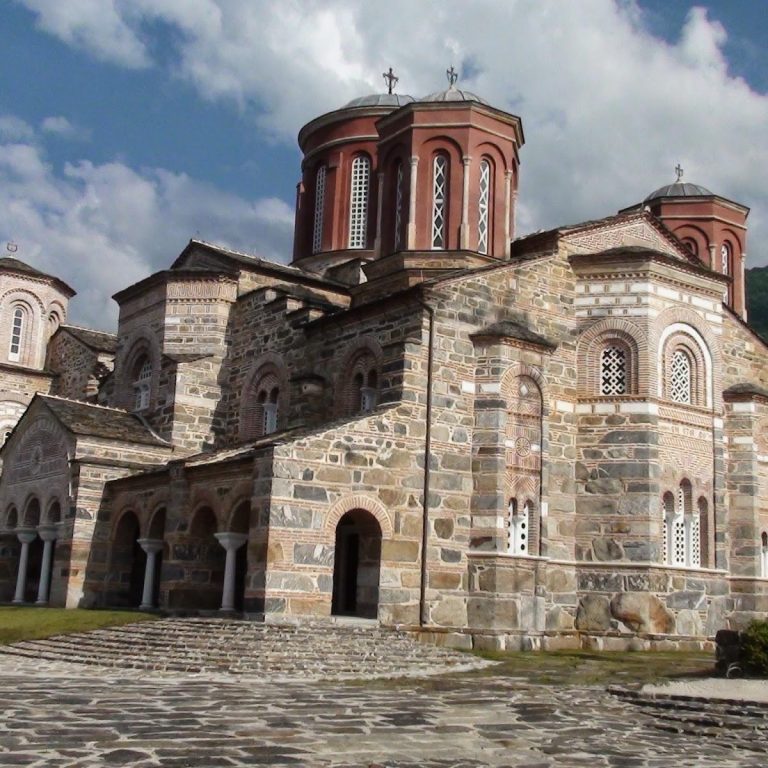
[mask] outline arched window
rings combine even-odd
[[[629,357],[624,344],[611,343],[602,350],[600,360],[600,395],[622,395],[627,394],[629,387]]]
[[[348,369],[346,385],[343,392],[344,402],[343,410],[346,415],[351,415],[357,413],[366,413],[374,409],[378,402],[379,388],[377,359],[369,349],[364,349],[354,355]]]
[[[11,336],[9,351],[9,361],[19,361],[20,359],[25,320],[26,320],[24,310],[20,307],[16,307],[13,313],[12,321]]]
[[[678,487],[676,500],[671,492],[665,493],[663,498],[664,516],[664,562],[668,564],[695,568],[702,567],[702,514],[707,515],[707,505],[704,499],[699,499],[698,508],[694,513],[692,487],[689,480],[683,479]]]
[[[761,578],[768,578],[768,532],[763,531],[761,535]]]
[[[432,213],[432,226],[431,245],[432,249],[444,249],[446,245],[447,203],[449,172],[448,159],[445,155],[437,154],[433,162],[433,190]]]
[[[136,375],[134,381],[134,410],[138,411],[147,409],[150,404],[152,375],[153,373],[151,361],[147,355],[142,355],[137,362],[135,367]]]
[[[394,251],[400,250],[402,243],[402,229],[403,223],[402,214],[404,198],[403,186],[404,180],[403,163],[399,161],[396,167],[395,205],[394,228]]]
[[[240,435],[242,439],[253,439],[276,432],[280,426],[281,389],[278,371],[269,363],[265,369],[260,369],[254,380],[254,384],[245,395],[245,401],[241,412]]]
[[[322,165],[317,168],[315,182],[315,197],[313,227],[312,253],[316,253],[320,251],[322,247],[322,241],[324,217],[324,202],[327,170],[325,165]]]
[[[363,155],[358,155],[353,159],[352,168],[350,203],[349,248],[358,249],[366,247],[368,197],[370,172],[370,161],[368,157]]]
[[[690,237],[682,238],[682,242],[694,255],[698,256],[698,245],[695,239]]]
[[[533,504],[529,501],[524,502],[521,508],[518,504],[517,499],[513,498],[509,500],[508,511],[508,530],[507,553],[514,555],[530,555],[530,531],[533,514]]]
[[[698,501],[699,539],[699,548],[700,552],[699,565],[703,567],[711,567],[710,556],[710,547],[709,543],[710,535],[710,529],[709,506],[706,498],[702,496]]]
[[[732,248],[729,242],[725,241],[721,246],[721,270],[723,275],[728,276],[733,276],[733,269]],[[731,303],[732,293],[732,284],[729,284],[726,288],[723,295],[723,301],[726,303]]]
[[[671,357],[669,376],[669,383],[668,392],[669,398],[675,402],[686,404],[691,404],[692,400],[692,363],[691,358],[687,351],[681,348],[676,348]]]
[[[487,255],[489,247],[489,210],[491,179],[491,166],[489,160],[483,159],[480,165],[480,176],[478,206],[478,251]]]

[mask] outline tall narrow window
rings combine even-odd
[[[600,395],[622,395],[627,393],[627,353],[622,347],[611,345],[602,350],[600,362]]]
[[[698,565],[702,567],[711,567],[711,559],[709,539],[710,539],[710,530],[709,507],[706,497],[701,496],[698,501],[699,539],[699,561]]]
[[[728,242],[724,242],[721,247],[721,270],[723,275],[727,276],[731,276],[732,272],[732,252],[730,244]],[[723,301],[730,304],[731,296],[731,291],[732,285],[729,284],[724,291],[723,297]]]
[[[761,578],[768,578],[768,532],[763,531],[761,535]]]
[[[24,311],[19,306],[14,311],[12,323],[11,338],[9,352],[9,360],[16,361],[20,360],[20,353],[22,338],[24,319]]]
[[[402,219],[403,197],[403,186],[404,178],[402,162],[398,162],[397,166],[396,175],[395,210],[394,233],[394,251],[400,250],[402,243]]]
[[[135,410],[143,410],[148,409],[150,402],[152,371],[152,366],[148,357],[145,357],[142,364],[139,368],[134,387],[135,400],[134,405]]]
[[[446,230],[446,213],[448,182],[448,158],[443,155],[436,155],[433,164],[433,193],[431,249],[444,249],[446,244],[445,234]]]
[[[368,157],[361,155],[354,158],[352,165],[352,175],[350,205],[349,248],[365,248],[366,244],[367,215],[370,168],[370,161]]]
[[[673,354],[671,363],[669,393],[670,399],[678,403],[691,404],[691,359],[685,351],[678,349]]]
[[[489,228],[489,208],[490,186],[491,171],[490,164],[487,160],[482,160],[480,167],[480,177],[478,211],[478,251],[484,254],[488,254]]]
[[[316,253],[320,251],[322,247],[322,243],[324,212],[324,205],[326,174],[326,166],[322,165],[317,169],[315,183],[315,203],[314,212],[313,231],[312,252]]]
[[[663,523],[662,562],[669,564],[672,562],[672,554],[673,548],[670,539],[674,521],[675,513],[675,501],[672,492],[666,492],[663,497],[662,511],[663,515]]]
[[[261,417],[261,434],[265,435],[277,431],[278,423],[278,410],[279,390],[275,387],[268,391],[263,389],[258,396],[257,401],[262,410]]]
[[[509,501],[508,510],[508,544],[507,549],[509,554],[520,555],[528,554],[528,504],[525,504],[521,510],[518,506],[517,500],[513,498]]]

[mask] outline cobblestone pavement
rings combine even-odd
[[[540,686],[485,670],[423,679],[351,683],[299,681],[270,683],[256,677],[120,671],[105,672],[80,665],[7,657],[0,658],[0,766],[62,767],[143,766],[350,766],[453,768],[482,766],[628,768],[746,768],[766,765],[765,718],[734,718],[718,727],[718,718],[682,720],[611,695],[601,688]]]

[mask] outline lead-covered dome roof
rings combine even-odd
[[[433,93],[419,99],[418,102],[448,102],[473,101],[490,106],[488,102],[473,92],[463,89],[458,88],[452,83],[447,89]]]
[[[713,192],[703,186],[688,182],[677,181],[671,184],[661,187],[653,192],[644,199],[644,202],[663,197],[689,197],[714,196]]]
[[[356,98],[345,104],[343,108],[388,106],[399,107],[415,101],[413,97],[407,94],[387,93],[381,93],[379,94],[371,94]]]

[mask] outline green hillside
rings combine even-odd
[[[749,325],[768,341],[768,267],[755,267],[746,270],[746,299]]]

